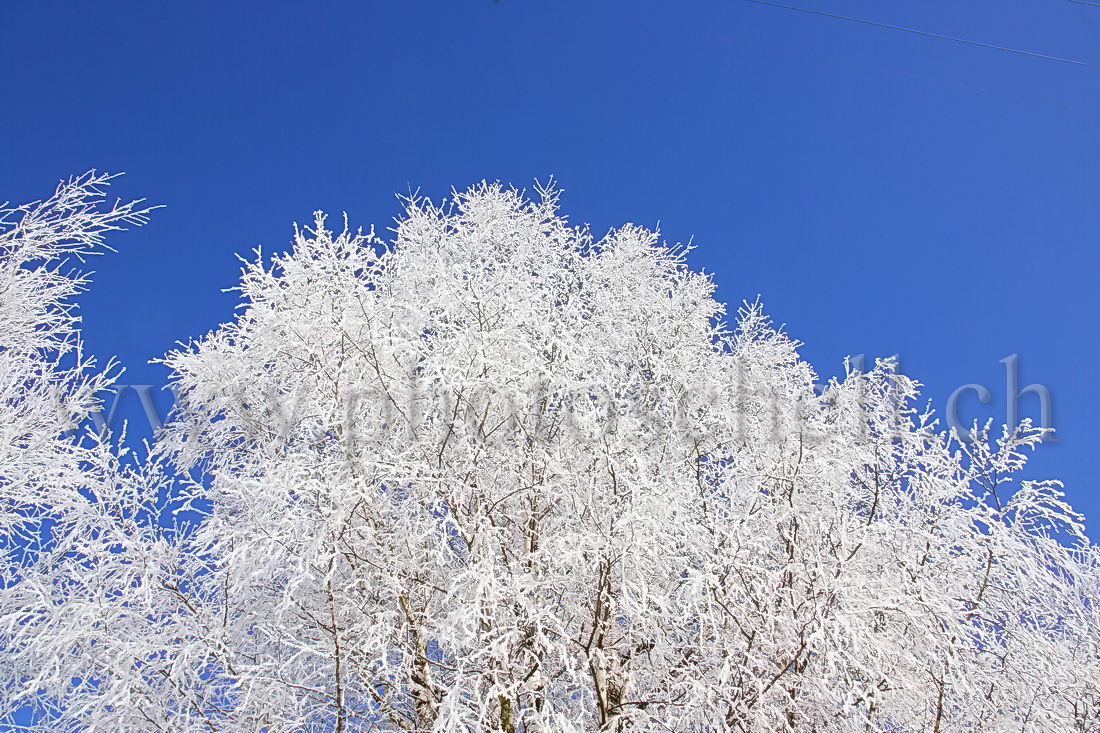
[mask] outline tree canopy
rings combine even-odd
[[[147,458],[129,469],[103,442],[74,439],[70,428],[111,377],[55,366],[76,326],[69,299],[79,284],[49,265],[113,221],[138,216],[133,207],[93,216],[88,208],[51,202],[23,213],[2,240],[0,386],[11,414],[38,416],[6,426],[0,484],[7,552],[0,592],[3,710],[34,706],[42,730],[259,731],[803,731],[1100,730],[1100,556],[1054,482],[1018,479],[1027,452],[1044,434],[1026,421],[994,435],[989,424],[961,436],[940,430],[931,411],[917,408],[919,385],[885,360],[818,388],[814,371],[757,304],[745,304],[728,328],[711,277],[687,268],[684,249],[663,245],[654,231],[629,224],[598,239],[559,214],[557,192],[540,186],[534,196],[483,183],[440,205],[413,197],[387,244],[370,232],[330,230],[320,213],[287,254],[245,263],[236,317],[166,357],[181,403]],[[79,179],[58,192],[81,200],[104,179]],[[35,228],[36,211],[66,224]]]

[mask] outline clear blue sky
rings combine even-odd
[[[319,208],[384,228],[400,210],[393,193],[417,188],[434,198],[485,178],[526,186],[553,173],[564,188],[564,212],[600,232],[628,221],[660,226],[668,241],[695,239],[692,264],[714,273],[727,303],[761,295],[769,312],[806,345],[802,352],[824,375],[836,374],[846,354],[901,355],[903,370],[921,380],[936,408],[961,384],[982,383],[994,394],[988,406],[969,393],[959,403],[963,419],[1005,416],[1004,356],[1020,354],[1021,385],[1039,381],[1051,390],[1060,441],[1039,447],[1031,474],[1064,478],[1072,502],[1094,518],[1089,534],[1100,539],[1100,448],[1096,280],[1100,258],[1100,6],[1073,0],[790,1],[803,8],[1064,59],[1056,60],[751,2],[568,2],[543,0],[291,3],[6,2],[0,5],[2,96],[0,103],[0,200],[24,201],[47,194],[57,179],[92,168],[128,172],[113,193],[166,205],[146,228],[114,238],[120,252],[96,259],[94,287],[82,300],[88,348],[103,358],[116,355],[128,369],[126,383],[164,384],[165,373],[146,361],[231,317],[239,252],[287,247],[292,226]],[[141,433],[137,400],[131,392],[120,409]],[[1021,411],[1037,415],[1035,396],[1024,397]]]

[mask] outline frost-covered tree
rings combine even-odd
[[[102,613],[105,599],[123,594],[131,574],[121,547],[145,537],[135,522],[141,500],[104,435],[81,424],[98,405],[97,394],[110,389],[118,370],[109,365],[101,372],[82,350],[73,298],[87,285],[77,268],[86,257],[102,253],[107,233],[146,221],[146,212],[138,202],[105,206],[103,193],[112,176],[92,173],[62,182],[50,199],[14,208],[0,208],[0,403],[4,420],[0,428],[0,606],[0,724],[18,712],[36,717],[45,729],[65,730],[50,724],[58,707],[80,717],[74,706],[87,706],[81,696],[118,676],[102,671],[115,668],[120,660],[102,657],[102,639],[109,626]]]
[[[165,429],[152,467],[122,483],[144,498],[162,486],[155,468],[176,479],[172,505],[203,517],[192,532],[162,532],[138,520],[98,562],[119,570],[78,586],[74,602],[87,619],[79,629],[7,615],[5,644],[37,639],[54,654],[41,673],[27,650],[9,668],[5,690],[41,688],[54,719],[71,728],[185,731],[819,731],[1100,731],[1100,558],[1053,482],[1018,481],[1025,453],[1043,434],[1024,422],[990,442],[988,425],[965,436],[940,434],[930,412],[914,410],[918,386],[886,361],[815,390],[815,374],[756,305],[747,305],[728,331],[711,282],[648,230],[628,225],[599,240],[561,218],[551,189],[533,201],[497,185],[481,185],[440,206],[413,199],[388,245],[371,234],[329,231],[320,215],[287,254],[245,265],[240,288],[245,303],[235,320],[167,357],[181,400],[180,413]],[[76,568],[61,568],[49,578],[62,589]],[[82,594],[99,589],[98,618]]]

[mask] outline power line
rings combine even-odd
[[[1004,51],[1077,65],[1092,66],[1092,64],[1085,62],[1000,46],[908,28],[852,17],[835,14],[760,0],[746,0],[749,2],[839,19],[921,35],[963,43],[971,45]],[[1078,3],[1083,0],[1073,0]],[[1082,4],[1094,4],[1086,2]]]

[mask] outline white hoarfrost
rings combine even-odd
[[[156,500],[144,493],[150,481],[135,481],[97,431],[82,433],[81,423],[99,406],[96,394],[110,389],[117,368],[97,373],[81,346],[73,297],[84,289],[87,280],[75,269],[84,258],[102,252],[106,233],[145,222],[146,213],[137,202],[104,206],[103,193],[112,176],[91,173],[62,183],[51,198],[24,206],[0,209],[0,402],[3,412],[0,439],[0,730],[20,729],[16,722],[36,719],[40,730],[64,731],[97,723],[101,729],[113,729],[104,704],[120,709],[119,694],[133,685],[126,655],[159,641],[143,618],[131,616],[149,590],[136,580],[143,571],[130,548],[140,544],[146,560],[157,550],[153,531],[141,517]]]
[[[815,390],[813,371],[755,304],[744,307],[732,332],[724,329],[712,282],[646,229],[629,225],[597,241],[559,216],[553,190],[534,201],[495,185],[480,185],[443,207],[412,200],[389,246],[361,233],[328,231],[323,218],[297,235],[292,253],[245,266],[239,317],[167,358],[182,401],[149,466],[116,481],[45,469],[26,479],[8,465],[57,465],[58,423],[6,427],[2,476],[8,532],[41,512],[81,526],[37,555],[9,559],[0,601],[4,697],[7,710],[35,704],[41,729],[184,731],[809,731],[1100,731],[1100,558],[1053,482],[1018,481],[1014,476],[1042,432],[1025,423],[988,442],[988,427],[959,438],[939,434],[930,414],[913,410],[918,386],[886,363]],[[9,411],[40,397],[4,372]],[[199,520],[190,530],[170,523],[180,509]],[[12,288],[0,292],[6,325]]]

